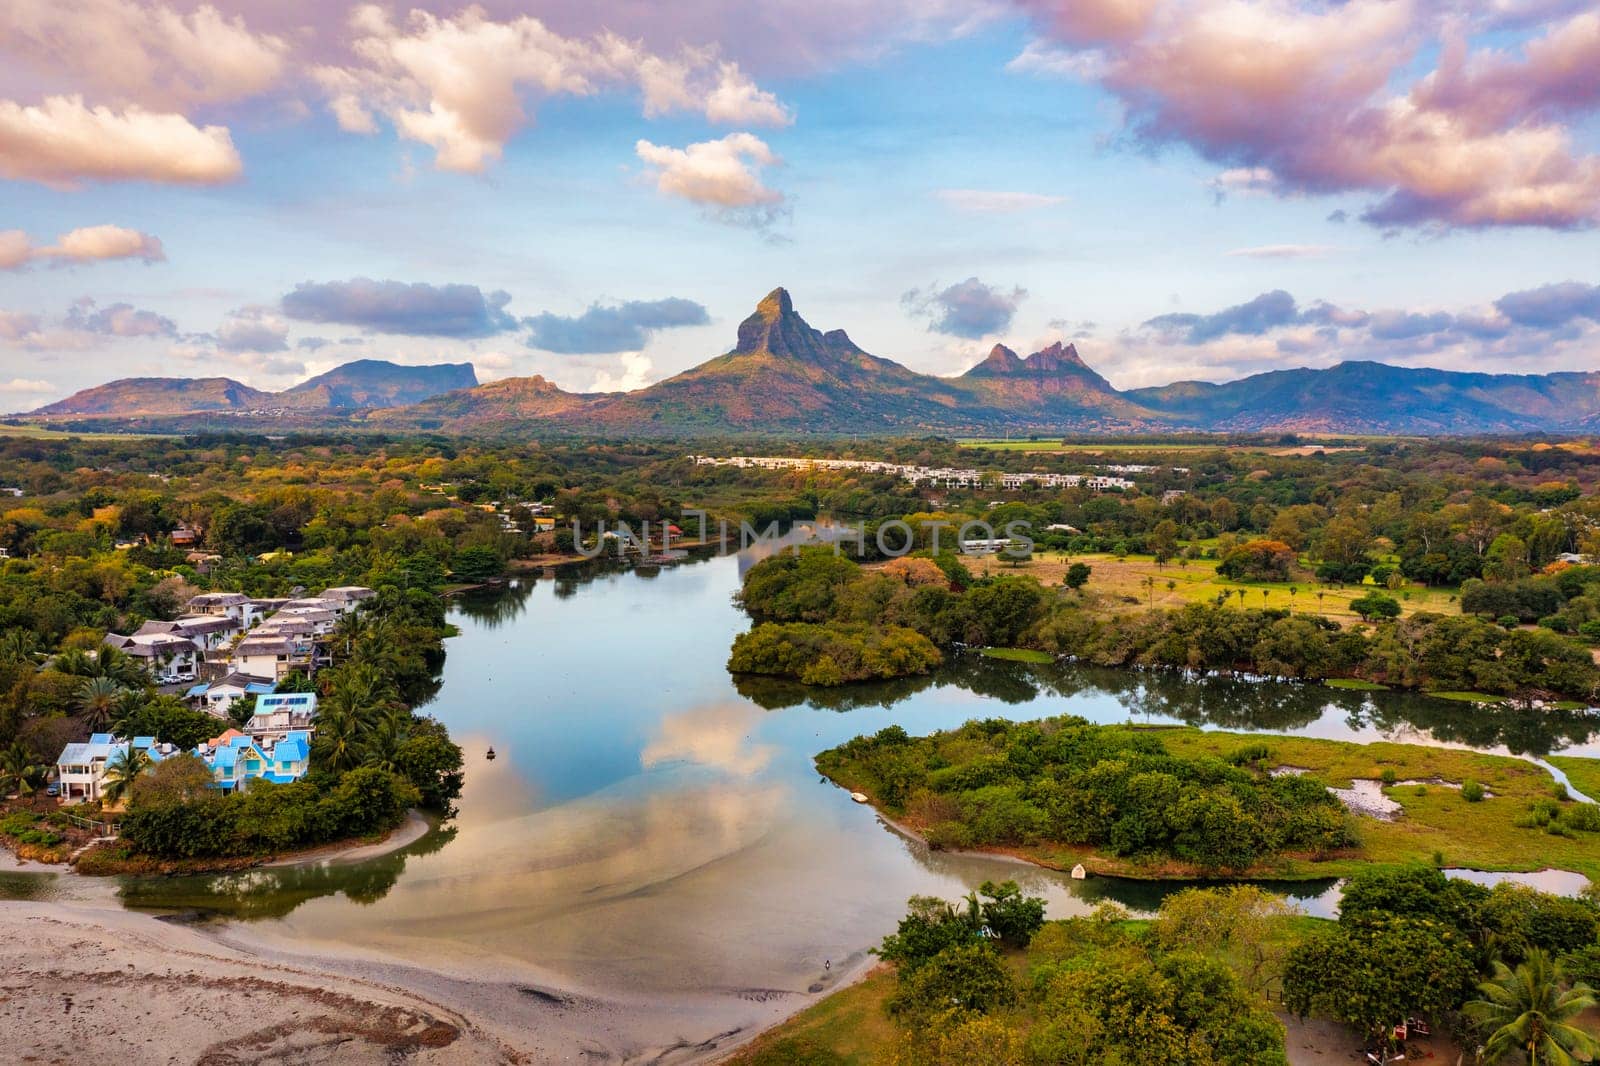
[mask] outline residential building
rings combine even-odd
[[[333,603],[346,612],[354,611],[361,604],[376,597],[377,593],[373,589],[360,586],[342,586],[325,589],[319,598]]]
[[[229,718],[233,703],[251,695],[260,698],[271,694],[275,688],[275,681],[265,678],[234,672],[217,681],[196,685],[187,691],[186,697],[194,706],[224,720]]]
[[[271,740],[283,739],[293,732],[313,733],[318,699],[316,693],[272,693],[257,697],[254,714],[245,726],[245,731],[254,736]]]
[[[258,677],[265,677],[275,682],[296,671],[312,672],[313,667],[314,643],[309,636],[290,633],[249,634],[233,648],[230,662],[235,671]]]
[[[200,648],[190,639],[175,634],[155,632],[126,636],[110,633],[105,636],[104,643],[141,662],[156,684],[163,685],[194,681],[197,677],[198,663],[201,657]]]
[[[186,613],[193,615],[221,616],[235,619],[244,628],[249,628],[260,620],[264,613],[256,601],[240,593],[228,592],[213,592],[199,595],[190,600],[186,607]]]
[[[252,781],[266,780],[276,783],[287,783],[300,779],[308,771],[310,762],[310,734],[293,731],[277,741],[258,738],[230,729],[198,746],[194,752],[212,771],[214,786],[227,793],[247,788]]]
[[[174,752],[172,745],[158,745],[154,737],[134,737],[131,742],[106,733],[95,733],[86,742],[68,743],[56,760],[54,778],[59,791],[58,802],[69,804],[98,801],[103,795],[106,765],[131,746],[147,751],[153,761],[158,762]]]

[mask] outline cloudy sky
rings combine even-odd
[[[473,362],[484,379],[540,372],[570,390],[637,388],[730,348],[737,323],[770,288],[783,284],[815,327],[845,327],[862,347],[927,372],[959,373],[1000,340],[1026,352],[1060,337],[1122,387],[1363,358],[1473,370],[1523,372],[1600,367],[1600,19],[1592,0],[566,0],[386,6],[303,0],[8,0],[0,14],[0,410],[26,409],[112,377],[221,375],[276,388],[354,358]]]

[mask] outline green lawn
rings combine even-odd
[[[67,432],[50,429],[35,425],[18,425],[0,424],[0,436],[58,440],[78,438],[87,438],[121,440],[147,439],[160,436],[169,436],[161,434],[118,432],[95,432],[77,431]]]
[[[1360,679],[1344,678],[1325,679],[1324,684],[1328,687],[1338,689],[1358,691],[1389,691],[1388,686],[1375,682]]]
[[[1321,615],[1346,623],[1360,620],[1349,607],[1349,602],[1376,590],[1374,585],[1333,587],[1319,584],[1311,579],[1285,582],[1248,582],[1232,580],[1217,573],[1218,560],[1171,561],[1159,566],[1150,555],[1130,555],[1120,559],[1105,553],[1072,554],[1040,550],[1031,561],[1015,567],[992,556],[964,558],[963,562],[976,573],[1019,573],[1032,575],[1048,586],[1060,586],[1068,566],[1080,562],[1090,566],[1092,572],[1083,593],[1100,598],[1100,605],[1109,610],[1180,607],[1188,603],[1210,601],[1225,593],[1234,606],[1286,609],[1296,613]],[[1400,603],[1403,616],[1425,610],[1443,614],[1459,614],[1458,589],[1409,586],[1389,593]]]
[[[1054,662],[1054,657],[1048,653],[1032,649],[989,647],[981,649],[981,655],[990,658],[1011,661],[1030,663],[1043,664]]]
[[[826,997],[762,1036],[727,1061],[742,1066],[870,1066],[880,1051],[893,1045],[896,1029],[883,1006],[896,987],[894,970],[882,964],[863,979]]]

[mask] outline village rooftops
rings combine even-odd
[[[197,613],[213,613],[224,608],[241,606],[253,603],[250,597],[238,592],[211,592],[198,595],[192,598],[187,605],[188,609]]]
[[[373,589],[361,586],[339,586],[324,590],[320,598],[331,600],[342,603],[359,602],[374,598],[377,594]]]

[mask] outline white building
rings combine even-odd
[[[196,680],[201,650],[191,639],[173,634],[156,632],[125,636],[113,633],[107,634],[104,643],[139,661],[158,686]]]
[[[96,733],[86,742],[67,744],[56,761],[55,782],[59,790],[59,802],[70,804],[96,801],[102,798],[106,765],[130,746],[146,750],[154,761],[158,762],[175,751],[171,745],[158,745],[153,737],[135,737],[131,742],[117,738],[108,733]]]
[[[198,684],[187,691],[186,698],[194,705],[220,719],[229,719],[233,704],[239,700],[251,696],[261,697],[274,692],[275,681],[234,671],[218,681]]]
[[[264,739],[282,739],[292,732],[313,732],[318,698],[315,693],[274,693],[256,698],[256,712],[245,726],[245,733]]]

